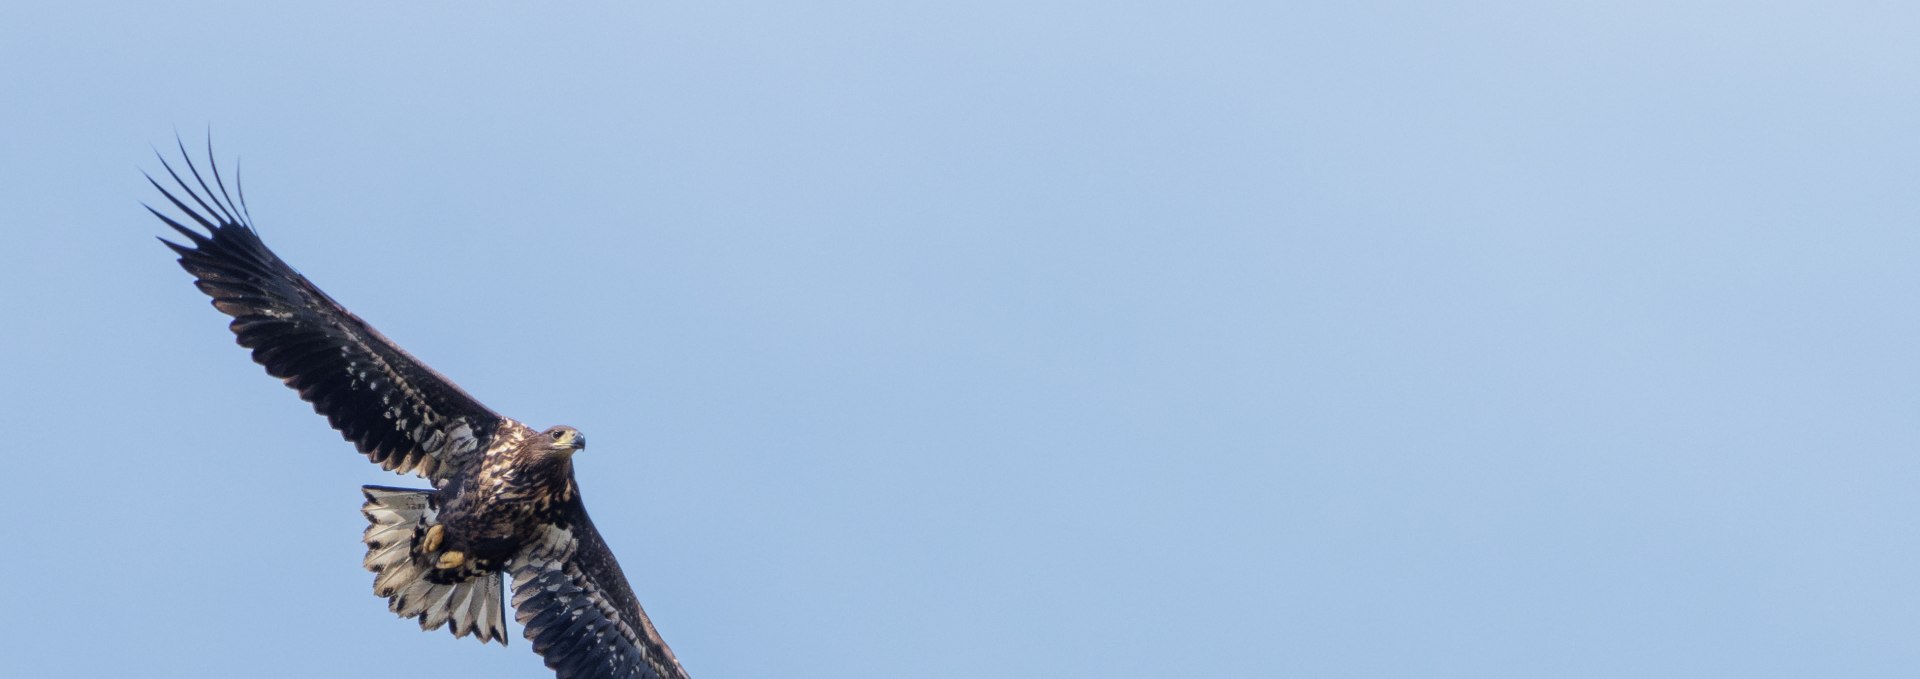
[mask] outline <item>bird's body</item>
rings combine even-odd
[[[447,499],[440,504],[439,525],[444,527],[440,550],[463,553],[462,559],[488,570],[498,571],[521,547],[536,540],[542,527],[566,519],[562,514],[577,493],[569,453],[549,453],[551,437],[535,433],[520,423],[509,420],[502,423],[503,430],[478,463],[449,478],[436,495]]]
[[[253,350],[253,359],[294,389],[364,454],[387,470],[424,476],[432,489],[365,486],[366,567],[375,573],[374,589],[399,616],[417,618],[424,630],[448,626],[454,635],[507,643],[502,577],[511,578],[515,613],[535,651],[563,678],[685,679],[685,673],[641,607],[624,574],[587,515],[574,475],[573,455],[585,446],[585,438],[572,427],[533,428],[495,413],[347,311],[265,247],[251,227],[244,200],[230,198],[216,167],[209,185],[189,159],[187,166],[200,191],[167,168],[192,206],[155,181],[168,200],[207,232],[202,234],[156,209],[152,212],[189,240],[188,245],[165,241],[216,308],[229,316],[238,343]]]

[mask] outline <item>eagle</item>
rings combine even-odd
[[[446,625],[454,636],[507,644],[503,579],[511,579],[512,608],[534,650],[561,679],[687,679],[687,674],[646,614],[614,556],[588,516],[576,481],[571,458],[586,447],[586,436],[569,425],[538,430],[495,412],[348,311],[272,252],[257,235],[236,174],[235,192],[228,193],[209,144],[206,176],[179,142],[190,185],[162,154],[160,161],[176,190],[147,175],[148,181],[199,230],[150,205],[144,206],[187,242],[161,239],[217,310],[233,318],[228,327],[266,372],[291,387],[367,458],[388,471],[424,477],[431,489],[364,486],[364,567],[374,573],[373,588],[394,613],[432,631]]]

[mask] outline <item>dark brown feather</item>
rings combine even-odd
[[[231,199],[212,189],[189,158],[187,166],[201,193],[162,159],[163,165],[178,185],[178,193],[149,178],[170,203],[206,230],[204,234],[153,208],[148,209],[188,240],[188,245],[165,241],[216,308],[235,319],[230,325],[239,344],[252,350],[254,360],[292,387],[364,454],[387,470],[424,475],[437,483],[480,456],[502,418],[435,371],[421,363],[325,294],[266,247]],[[225,188],[216,171],[212,185]]]
[[[575,494],[563,509],[562,520],[549,527],[548,539],[535,541],[514,558],[512,569],[516,618],[525,626],[524,635],[560,679],[684,679],[688,677],[640,605],[619,566]]]

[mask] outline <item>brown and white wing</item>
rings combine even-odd
[[[516,619],[525,626],[524,635],[560,679],[689,679],[641,607],[617,562],[598,534],[575,493],[563,520],[545,527],[543,538],[522,549],[510,566]]]
[[[363,453],[387,470],[417,474],[439,482],[480,455],[504,420],[444,377],[425,366],[326,295],[267,248],[253,230],[242,200],[237,202],[228,195],[217,169],[209,160],[216,193],[188,159],[186,164],[200,191],[190,185],[162,158],[163,165],[178,185],[179,194],[148,178],[171,203],[204,230],[204,234],[149,206],[149,210],[190,241],[185,245],[162,239],[218,310],[234,318],[229,326],[241,346],[252,349],[253,359],[294,389]]]

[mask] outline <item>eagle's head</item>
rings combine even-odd
[[[541,439],[538,443],[544,443],[546,453],[561,457],[569,457],[573,454],[585,448],[585,437],[575,428],[568,426],[554,426],[541,433]]]

